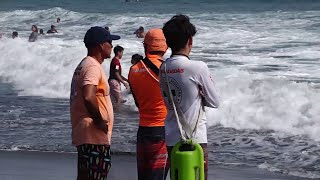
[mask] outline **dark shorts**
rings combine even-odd
[[[106,180],[109,171],[111,166],[111,162],[110,147],[109,145],[99,145],[86,144],[78,146],[77,145],[78,157],[78,179],[81,179],[86,178],[89,180]]]
[[[137,135],[137,160],[138,176],[138,180],[161,180],[165,179],[169,168],[167,161],[168,161],[167,154],[167,150],[165,140],[165,131],[164,127],[141,127],[140,125]]]
[[[207,143],[201,143],[200,145],[202,148],[204,152],[204,164],[205,176],[205,180],[209,179],[208,178],[208,152]],[[169,161],[167,162],[170,162],[171,150],[172,152],[173,146],[168,146],[167,149],[169,156]]]

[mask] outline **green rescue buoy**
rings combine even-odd
[[[205,179],[204,170],[204,155],[202,147],[197,143],[193,143],[190,139],[186,142],[180,142],[175,145],[171,153],[171,163],[170,161],[171,167],[170,166],[171,175],[171,180],[203,180]]]

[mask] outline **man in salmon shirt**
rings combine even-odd
[[[163,61],[162,57],[165,53],[167,49],[166,40],[161,29],[151,29],[146,34],[143,42],[145,51],[146,58],[135,64],[130,69],[128,79],[136,104],[139,110],[140,118],[139,127],[137,135],[137,156],[138,178],[140,180],[164,180],[168,172],[167,157],[167,151],[165,141],[165,135],[164,122],[167,112],[161,93],[160,88],[158,75],[160,66]]]
[[[72,144],[77,147],[78,155],[78,175],[77,180],[95,180],[106,179],[111,166],[110,147],[113,124],[113,109],[109,94],[109,85],[104,71],[101,65],[104,61],[104,59],[109,58],[112,50],[112,40],[116,40],[120,39],[120,36],[112,35],[102,27],[91,27],[87,32],[84,38],[84,42],[88,52],[87,57],[84,58],[77,67],[74,72],[71,85],[70,102],[70,109],[72,129]]]

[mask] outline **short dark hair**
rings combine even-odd
[[[133,54],[135,55],[132,55],[131,61],[131,65],[132,63],[133,65],[137,63],[141,60],[143,60],[143,56],[138,54]]]
[[[133,57],[131,59],[135,61],[139,61],[143,59],[143,56],[139,54],[135,54],[131,56]]]
[[[166,22],[163,28],[163,32],[165,36],[167,45],[171,48],[173,52],[177,52],[178,51],[184,47],[188,41],[189,38],[194,36],[197,32],[195,27],[190,21],[188,16],[180,14],[181,15],[176,15],[171,18],[168,22]]]
[[[115,47],[114,48],[114,54],[117,55],[118,53],[119,52],[120,52],[124,50],[124,48],[118,45]]]
[[[12,35],[17,36],[18,36],[18,32],[16,31],[15,30],[12,34]]]

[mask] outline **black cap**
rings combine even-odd
[[[84,42],[87,48],[88,47],[92,47],[96,46],[105,42],[112,42],[112,40],[119,40],[120,38],[120,36],[116,35],[111,35],[109,31],[108,31],[104,28],[96,26],[95,27],[91,27],[86,33],[84,38]]]

